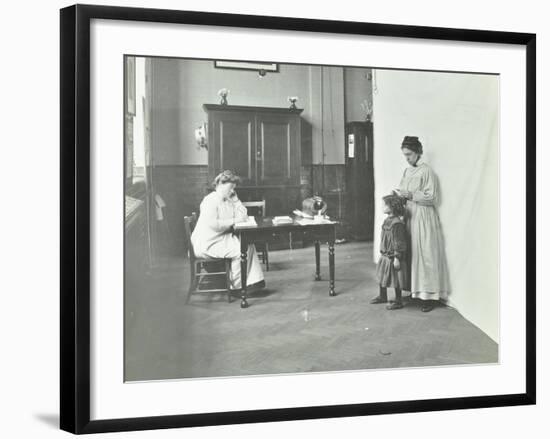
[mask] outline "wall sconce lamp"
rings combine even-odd
[[[197,143],[199,149],[203,148],[204,149],[208,149],[207,129],[207,125],[205,122],[195,129],[195,139]]]

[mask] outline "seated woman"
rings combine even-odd
[[[235,191],[235,186],[241,179],[231,171],[225,170],[216,177],[214,181],[215,190],[203,198],[200,207],[200,214],[196,225],[190,239],[197,257],[232,258],[230,278],[231,289],[241,289],[241,272],[240,239],[232,234],[234,224],[246,220],[248,216],[246,207],[242,205]],[[265,286],[263,272],[254,245],[249,244],[248,252],[247,287],[260,288]]]

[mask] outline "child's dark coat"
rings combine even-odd
[[[380,242],[380,259],[378,263],[376,273],[380,286],[385,287],[397,288],[407,290],[409,287],[409,280],[407,274],[407,254],[408,250],[407,245],[407,240],[406,227],[404,223],[399,217],[389,216],[385,220],[382,226],[382,232]],[[398,258],[401,266],[399,271],[395,270],[393,263],[394,258]]]

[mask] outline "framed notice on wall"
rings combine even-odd
[[[355,135],[353,134],[349,134],[348,137],[348,158],[354,158],[355,156]]]

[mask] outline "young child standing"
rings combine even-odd
[[[402,289],[407,288],[408,283],[406,266],[407,256],[407,242],[406,227],[402,218],[405,212],[405,199],[397,195],[388,195],[383,197],[383,211],[387,216],[383,223],[382,227],[380,243],[380,253],[381,253],[376,272],[379,283],[380,291],[378,296],[371,300],[371,304],[387,303],[387,287],[395,288],[395,301],[387,306],[386,308],[390,310],[395,310],[403,307],[402,300]]]

